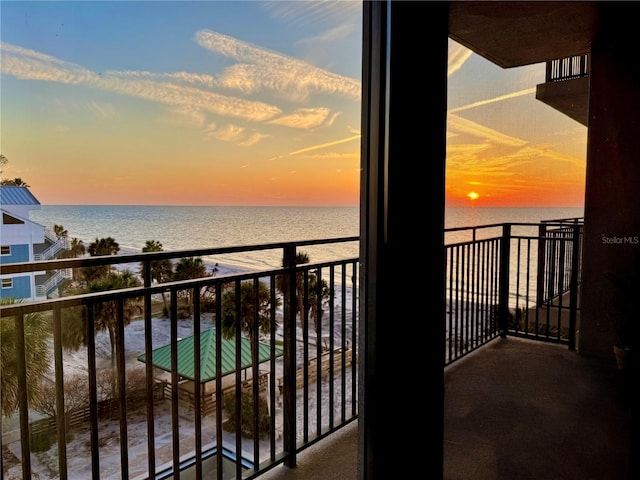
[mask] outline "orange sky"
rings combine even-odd
[[[3,5],[2,58],[2,153],[10,160],[2,178],[19,177],[26,181],[43,204],[236,205],[359,205],[360,170],[361,11],[358,2],[239,2],[163,2],[151,11],[141,2],[10,2]],[[508,206],[582,206],[584,199],[586,128],[535,99],[535,85],[544,82],[544,64],[503,70],[450,40],[449,46],[446,199],[449,205]],[[407,121],[421,121],[419,110]]]

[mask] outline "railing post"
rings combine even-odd
[[[291,469],[297,465],[296,452],[296,416],[296,320],[296,245],[286,245],[283,250],[283,266],[284,270],[283,281],[283,334],[284,338],[283,383],[283,406],[284,410],[283,421],[283,447],[286,457],[284,464]]]
[[[538,228],[538,241],[537,264],[536,287],[536,305],[538,308],[542,306],[546,298],[548,298],[545,294],[545,278],[544,274],[545,270],[546,243],[547,233],[547,228],[545,224],[541,224]]]
[[[581,225],[577,224],[573,224],[573,229],[571,268],[570,284],[569,291],[569,350],[575,350],[576,341],[575,337],[578,302],[579,269],[580,261],[581,241],[580,236]]]
[[[25,479],[30,478],[32,474],[31,465],[30,436],[29,415],[27,389],[27,372],[25,342],[25,315],[21,313],[15,316],[15,334],[16,338],[15,353],[18,393],[19,420],[20,426],[21,449],[22,472]]]
[[[506,339],[508,327],[509,305],[508,301],[509,297],[510,267],[510,251],[511,229],[511,224],[503,224],[503,231],[500,256],[500,273],[499,296],[499,307],[498,324],[501,337]]]

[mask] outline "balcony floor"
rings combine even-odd
[[[617,370],[612,356],[610,362],[579,355],[566,347],[512,338],[497,340],[445,369],[445,380],[444,479],[451,480],[575,479],[611,480],[629,479],[631,396],[630,382],[623,372]],[[277,467],[260,479],[348,480],[357,478],[357,423],[353,422],[335,436],[326,439],[299,454],[297,469]]]

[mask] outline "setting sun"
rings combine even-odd
[[[471,200],[475,200],[479,198],[479,194],[476,192],[472,192],[474,191],[467,193],[467,197]]]

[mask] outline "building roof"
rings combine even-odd
[[[40,203],[30,191],[27,187],[15,186],[8,186],[0,186],[0,206],[13,205],[40,205]]]
[[[201,384],[216,378],[216,332],[213,327],[202,332],[200,336],[200,352]],[[180,376],[195,381],[194,348],[194,335],[177,340],[177,369]],[[232,373],[236,370],[236,339],[228,340],[222,337],[221,342],[222,376]],[[154,366],[171,373],[171,345],[166,345],[153,350],[152,357]],[[241,343],[241,369],[251,367],[251,349],[249,339],[242,336]],[[259,363],[269,360],[271,356],[271,345],[259,341]],[[275,347],[275,357],[282,356],[283,352],[281,348]],[[139,361],[146,363],[146,355],[137,356]]]

